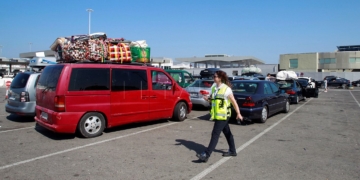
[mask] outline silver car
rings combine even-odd
[[[203,79],[199,79],[195,81],[187,87],[185,88],[186,90],[190,95],[191,103],[192,101],[193,105],[200,105],[206,107],[210,107],[210,106],[209,102],[205,101],[203,98],[203,96],[210,95],[211,91],[211,86],[213,85],[214,81],[215,80]]]
[[[9,92],[8,96],[8,100],[6,106],[5,105],[6,112],[19,115],[22,116],[35,116],[35,112],[36,100],[35,96],[36,84],[40,76],[40,73],[30,72],[25,72],[23,73],[18,73],[11,83]]]

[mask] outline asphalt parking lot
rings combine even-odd
[[[225,138],[221,136],[215,151],[207,163],[198,163],[195,152],[201,152],[209,143],[213,122],[208,120],[208,111],[200,108],[193,111],[184,122],[160,121],[149,123],[134,124],[106,130],[102,136],[96,138],[86,139],[73,135],[57,134],[51,132],[36,125],[32,118],[23,118],[5,113],[5,88],[0,88],[0,179],[175,179],[322,179],[360,179],[360,87],[353,90],[331,89],[326,93],[321,92],[319,98],[309,99],[296,105],[291,105],[289,113],[285,114],[281,113],[269,118],[265,124],[254,123],[246,126],[230,124],[239,156],[230,158],[223,158],[222,155],[228,148]]]

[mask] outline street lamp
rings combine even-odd
[[[93,10],[91,9],[87,9],[85,10],[89,12],[89,23],[88,32],[89,30],[88,34],[90,35],[90,31],[91,19],[91,12],[93,12]]]
[[[30,53],[31,51],[32,43],[30,41],[29,45]]]
[[[0,56],[1,58],[2,50],[3,46],[1,44],[0,46]]]

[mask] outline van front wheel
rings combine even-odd
[[[92,112],[85,114],[81,119],[79,124],[78,125],[78,129],[80,133],[83,137],[88,138],[95,137],[101,135],[105,127],[105,119],[103,115],[99,113],[93,112]]]
[[[185,103],[183,102],[179,102],[176,106],[173,113],[173,120],[178,121],[184,121],[186,118],[187,111],[187,107]]]

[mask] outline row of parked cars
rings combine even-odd
[[[38,125],[55,132],[62,133],[78,133],[85,137],[95,137],[101,135],[104,129],[125,124],[137,122],[150,121],[162,119],[172,119],[178,121],[183,121],[192,109],[192,103],[189,95],[168,72],[162,69],[147,65],[141,64],[126,64],[78,63],[65,63],[46,66],[41,73],[29,72],[19,73],[13,80],[11,84],[5,111],[11,113],[26,116],[35,116],[35,120]]]
[[[279,112],[289,112],[290,106],[291,103],[296,104],[303,100],[312,97],[317,98],[319,91],[313,79],[312,78],[304,77],[296,79],[277,80],[273,77],[270,81],[261,80],[255,77],[251,77],[239,76],[231,79],[232,89],[236,100],[240,108],[241,114],[248,119],[253,120],[257,120],[263,123],[268,119],[268,117]],[[190,95],[193,105],[198,105],[210,108],[209,103],[203,99],[203,96],[211,94],[211,87],[214,82],[212,79],[203,78],[197,80],[186,88]],[[235,111],[231,114],[236,114]]]

